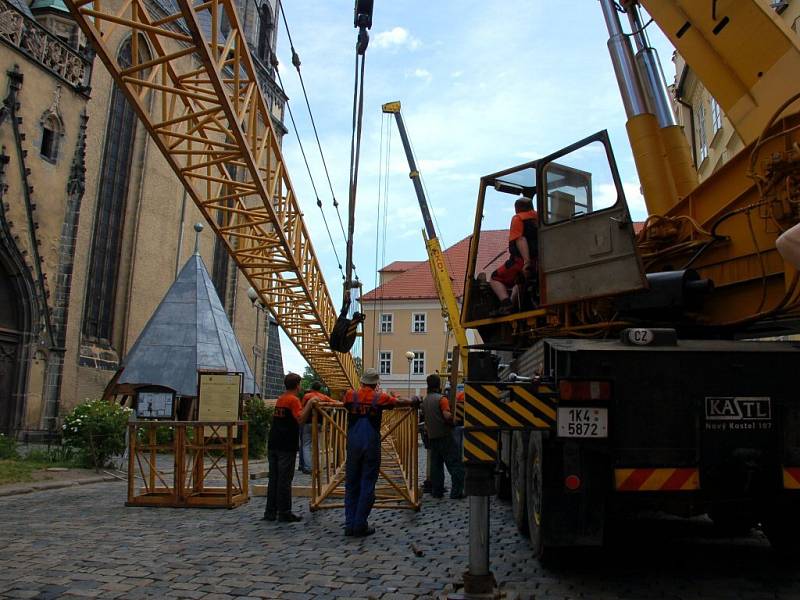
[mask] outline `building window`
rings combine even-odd
[[[56,162],[58,154],[59,144],[61,133],[61,125],[57,117],[52,114],[45,118],[42,124],[42,137],[40,149],[40,155],[47,160],[51,162]]]
[[[137,116],[120,89],[115,85],[111,98],[99,183],[96,213],[91,245],[88,276],[84,306],[83,332],[87,337],[105,340],[111,342],[126,204],[137,121]],[[117,58],[121,69],[131,65],[131,43],[129,38],[121,47]]]
[[[382,313],[380,317],[380,333],[393,333],[393,313]]]
[[[412,361],[412,374],[417,375],[425,375],[425,353],[421,351],[414,351],[414,357]]]
[[[710,101],[711,106],[712,128],[712,136],[721,129],[721,110],[719,105],[717,101],[712,97]]]
[[[382,375],[387,375],[391,374],[391,363],[392,355],[391,351],[383,351],[379,353],[379,373]]]
[[[257,56],[264,64],[269,66],[271,51],[274,26],[272,11],[269,2],[264,1],[259,10],[259,20],[258,39]]]
[[[412,318],[412,332],[417,333],[426,333],[426,313],[413,313]]]
[[[708,155],[708,144],[706,130],[706,125],[705,121],[706,115],[705,107],[702,103],[697,109],[696,114],[696,125],[698,141],[699,162],[702,163],[702,161],[706,159]]]
[[[231,323],[234,321],[235,296],[237,284],[238,269],[233,268],[233,261],[230,257],[226,243],[218,236],[215,241],[211,277],[220,301]],[[220,228],[230,225],[231,211],[217,209],[217,223]],[[226,169],[232,182],[237,179],[237,171],[236,166],[226,165]],[[225,195],[233,194],[236,190],[233,186],[225,184]],[[225,207],[234,208],[235,199],[231,198],[223,202]],[[236,240],[234,237],[230,242],[235,244]]]

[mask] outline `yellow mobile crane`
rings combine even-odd
[[[501,463],[511,474],[512,510],[519,530],[528,536],[536,556],[555,546],[601,545],[611,523],[635,511],[653,509],[687,516],[707,512],[717,525],[744,530],[759,522],[775,549],[795,553],[800,543],[800,406],[794,372],[800,355],[794,343],[742,339],[800,332],[800,290],[797,271],[781,259],[774,243],[779,234],[800,221],[800,85],[800,44],[765,0],[625,0],[599,0],[609,36],[608,46],[627,117],[627,130],[649,215],[641,231],[635,234],[607,133],[601,131],[550,155],[481,178],[465,286],[462,324],[479,330],[486,346],[469,352],[464,450],[470,506],[470,547],[465,589],[472,594],[490,591],[488,497],[495,492],[493,474]],[[669,95],[638,9],[643,6],[718,102],[746,146],[698,186],[689,147],[673,115]],[[483,282],[476,263],[483,217],[520,194],[535,199],[538,216],[538,305],[502,318],[493,316],[498,301]],[[619,13],[627,14],[631,32],[624,32]]]
[[[466,369],[468,339],[459,317],[460,311],[452,284],[452,280],[439,242],[414,156],[411,147],[401,112],[401,103],[397,101],[383,104],[382,111],[386,114],[393,114],[395,119],[409,166],[409,176],[413,183],[425,226],[423,236],[433,279],[442,308],[442,312],[448,327],[448,333],[452,332],[456,343],[456,352],[454,352],[451,373],[449,374],[451,386],[450,401],[451,409],[454,409],[455,393],[459,369]]]

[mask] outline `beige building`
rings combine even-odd
[[[99,397],[195,246],[192,225],[202,219],[157,148],[100,61],[93,58],[62,0],[0,0],[0,92],[6,100],[0,116],[0,430],[24,437],[55,431],[59,417],[81,400]],[[248,284],[209,231],[201,236],[201,253],[241,345],[253,369],[257,313],[246,295]],[[273,122],[281,135],[285,97],[273,79],[272,65],[276,38],[275,0],[240,1],[240,15],[245,24],[264,94],[273,111]],[[282,371],[276,325],[269,327],[271,362],[261,359],[256,379],[261,383],[269,373],[265,366]],[[130,61],[131,41],[120,37],[107,41],[122,62]],[[265,343],[265,320],[260,318],[259,347]],[[146,59],[147,45],[142,39],[139,50]]]
[[[380,269],[379,287],[362,296],[362,306],[365,316],[363,354],[365,368],[376,368],[381,375],[382,388],[402,394],[424,394],[427,374],[443,371],[452,357],[454,340],[448,331],[429,265],[427,261],[396,261]],[[456,296],[460,304],[463,293],[471,235],[444,251]],[[482,231],[478,263],[483,264],[500,254],[507,245],[508,232],[504,230]],[[467,330],[469,344],[477,343],[478,337],[475,331]],[[414,354],[410,361],[406,356],[407,351]]]
[[[676,74],[675,83],[672,87],[675,111],[678,123],[682,125],[692,151],[700,182],[707,178],[744,147],[743,143],[716,101],[705,87],[697,78],[693,70],[687,66],[682,56],[676,53],[674,59]],[[760,0],[771,6],[794,32],[800,31],[800,0]]]

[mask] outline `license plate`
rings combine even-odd
[[[585,438],[608,438],[608,408],[591,408],[559,407],[557,417],[558,437]]]

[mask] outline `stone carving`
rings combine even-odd
[[[34,20],[30,19],[5,0],[0,0],[0,40],[5,41],[33,59],[77,89],[82,89],[88,85],[91,62],[63,41],[50,33]]]

